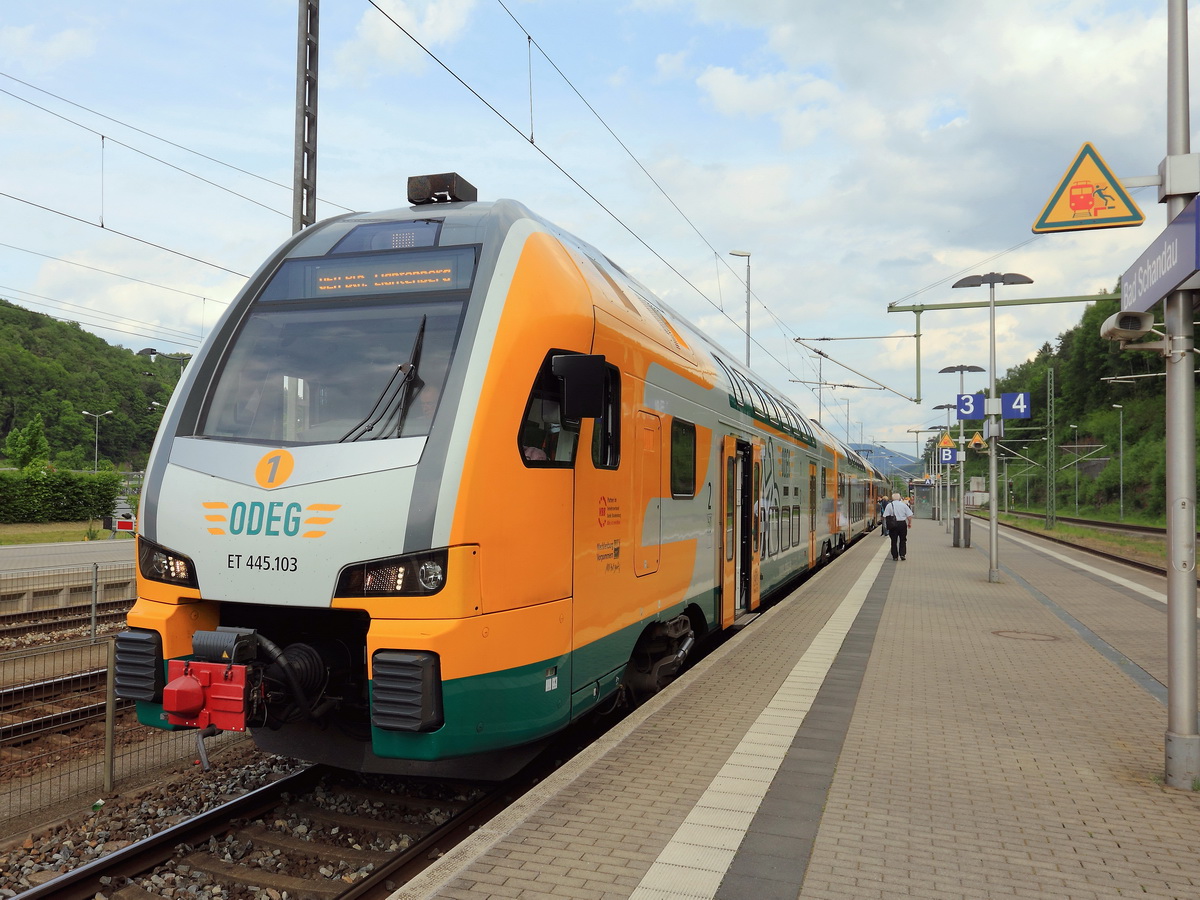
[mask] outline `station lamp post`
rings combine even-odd
[[[81,411],[83,415],[93,417],[95,422],[94,457],[94,473],[98,471],[98,430],[100,418],[113,414],[114,410],[109,410],[105,412],[98,414],[87,411]]]
[[[989,392],[986,412],[989,450],[989,582],[996,583],[1000,582],[998,547],[997,462],[998,437],[996,416],[999,402],[996,391],[995,284],[1012,285],[1033,283],[1033,279],[1018,273],[994,273],[966,276],[953,284],[952,288],[978,287],[986,283],[989,287]]]
[[[1074,489],[1074,495],[1075,515],[1077,518],[1079,514],[1078,497],[1078,468],[1079,456],[1078,429],[1077,425],[1072,424],[1068,426],[1072,431],[1073,436],[1075,460],[1074,461],[1074,480],[1075,484]]]
[[[1119,404],[1112,404],[1112,408],[1119,410],[1119,521],[1123,521],[1123,458],[1124,454],[1123,443],[1123,405]]]
[[[951,481],[950,474],[952,468],[948,465],[942,468],[945,480],[944,491],[945,497],[943,511],[943,519],[945,523],[945,529],[948,534],[951,528],[950,522],[951,518],[950,512],[951,500]],[[933,408],[936,410],[946,410],[947,419],[946,430],[946,435],[950,435],[950,410],[957,410],[957,403],[952,404],[941,404]]]
[[[746,365],[749,369],[751,358],[751,299],[750,276],[750,261],[751,253],[747,251],[734,250],[728,254],[737,257],[744,257],[746,261],[746,277],[745,281],[746,287]]]
[[[167,354],[161,353],[154,348],[144,348],[136,353],[138,355],[148,357],[152,363],[156,357],[164,358],[180,363],[180,375],[190,358],[185,355],[175,356]]]
[[[961,538],[961,546],[967,547],[965,525],[965,445],[964,422],[960,419],[959,424],[958,450],[960,454],[959,461],[959,487],[958,506],[959,534]],[[985,371],[982,367],[965,364],[954,365],[939,370],[939,374],[958,373],[960,377],[959,395],[965,393],[964,379],[967,372],[975,373]]]

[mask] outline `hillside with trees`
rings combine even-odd
[[[1075,464],[1078,451],[1079,514],[1116,517],[1121,489],[1121,443],[1124,447],[1124,518],[1157,520],[1165,511],[1165,362],[1157,353],[1121,349],[1098,335],[1101,323],[1119,308],[1119,299],[1101,294],[1084,311],[1079,323],[997,380],[997,391],[1031,393],[1032,419],[1007,421],[1005,443],[1017,451],[1008,461],[1012,503],[1042,508],[1046,494],[1046,438],[1052,438],[1057,479],[1056,502],[1060,514],[1071,515],[1075,507]],[[182,371],[178,362],[160,357],[155,360],[109,344],[73,323],[65,323],[0,300],[0,443],[9,466],[21,468],[29,458],[29,445],[37,445],[34,453],[57,469],[92,470],[96,421],[82,412],[113,412],[99,420],[98,469],[140,470],[144,467],[161,415],[161,405],[166,403]],[[1049,370],[1054,372],[1054,434],[1047,432]],[[986,456],[969,453],[967,475],[986,475]],[[964,423],[969,431],[982,430],[982,421]],[[1129,381],[1103,380],[1125,376]]]
[[[0,299],[0,443],[7,465],[21,469],[28,462],[27,447],[31,441],[38,444],[37,454],[57,469],[91,471],[98,455],[98,469],[140,470],[144,467],[161,415],[161,407],[152,406],[152,401],[165,405],[181,372],[180,363],[160,357],[154,360],[125,348],[113,346],[74,323],[61,322]],[[103,415],[99,422],[97,451],[95,418],[83,415],[84,410]]]
[[[997,392],[1029,392],[1033,416],[1027,420],[1007,419],[1004,443],[1017,452],[1009,454],[1010,503],[1017,507],[1045,508],[1047,439],[1053,440],[1057,513],[1074,515],[1077,474],[1079,516],[1118,519],[1123,475],[1124,515],[1125,520],[1160,521],[1165,513],[1165,360],[1156,352],[1121,350],[1119,344],[1100,338],[1101,323],[1120,308],[1119,298],[1099,295],[1096,302],[1087,306],[1078,325],[1059,335],[1055,347],[1047,342],[1032,359],[1007,371],[997,382]],[[986,475],[986,454],[968,453],[967,475]],[[1048,433],[1049,397],[1049,371],[1053,370],[1053,434]],[[983,421],[966,422],[967,431],[982,430]]]

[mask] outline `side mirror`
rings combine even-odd
[[[601,355],[582,355],[572,354],[552,357],[552,373],[563,380],[563,416],[568,419],[597,418],[603,415],[605,395],[605,357]]]

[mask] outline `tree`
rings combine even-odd
[[[50,456],[50,447],[45,435],[43,422],[41,414],[36,414],[24,428],[14,429],[8,435],[5,442],[5,454],[11,464],[19,469],[25,469],[35,462],[48,460]]]

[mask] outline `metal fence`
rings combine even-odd
[[[76,803],[82,811],[104,795],[147,780],[154,772],[197,757],[197,731],[170,732],[138,724],[132,705],[118,704],[113,691],[114,640],[110,636],[0,653],[0,732],[5,737],[0,759],[0,833],[11,833],[18,818],[23,826],[70,812]],[[226,733],[207,739],[210,750],[245,738],[245,734]],[[57,727],[74,716],[70,731]]]
[[[0,573],[0,615],[25,613],[123,600],[132,600],[136,592],[134,563],[93,563],[88,565],[51,568],[42,568]]]

